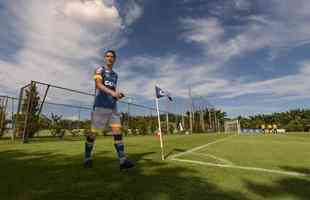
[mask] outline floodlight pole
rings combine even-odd
[[[185,124],[184,113],[182,111],[181,116],[182,114],[182,125],[185,129]]]
[[[208,116],[209,120],[209,129],[212,129],[212,121],[211,116],[212,118],[211,113],[211,111],[208,107],[208,112],[209,118]]]
[[[11,107],[12,105],[11,110],[11,116],[12,128],[13,132],[12,130],[12,135],[11,140],[14,141],[15,139],[15,127],[14,112],[14,98],[11,98],[12,103]],[[16,116],[15,117],[16,119]]]
[[[168,135],[169,132],[169,112],[168,114],[169,108],[169,101],[167,97],[166,106],[166,111],[167,109],[166,116],[166,129]]]
[[[190,132],[192,135],[193,131],[193,118],[192,113],[193,115],[192,111],[193,113],[193,104],[192,99],[191,88],[189,85],[189,91],[190,105],[190,110],[189,115],[190,113],[189,117],[190,127]]]
[[[204,114],[203,110],[200,110],[200,119],[202,131],[205,132],[205,128],[204,119]]]

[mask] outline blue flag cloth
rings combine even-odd
[[[171,102],[172,100],[172,99],[171,95],[167,92],[163,90],[157,86],[155,86],[156,96],[158,98],[165,97],[166,96]]]

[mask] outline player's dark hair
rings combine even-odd
[[[116,57],[116,52],[113,50],[108,50],[106,51],[105,51],[104,55],[109,54],[107,53],[112,53],[115,59]]]

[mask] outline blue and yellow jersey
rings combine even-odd
[[[94,79],[95,80],[101,80],[103,85],[104,85],[108,88],[115,91],[116,89],[118,76],[117,73],[112,70],[112,71],[102,66],[100,67],[99,67],[95,70]],[[96,95],[93,108],[98,107],[105,108],[116,109],[116,105],[117,99],[108,94],[103,91],[97,90],[96,88]]]

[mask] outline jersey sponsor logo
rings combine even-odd
[[[107,87],[108,86],[114,87],[115,85],[113,82],[106,80],[105,79],[104,83]]]

